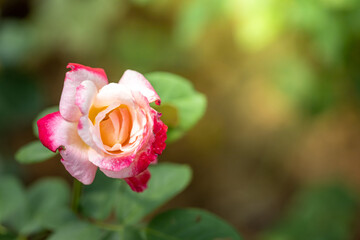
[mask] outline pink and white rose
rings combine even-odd
[[[147,188],[147,183],[150,177],[148,166],[157,161],[157,157],[165,148],[167,126],[160,119],[161,114],[150,107],[149,103],[154,102],[159,105],[160,98],[151,85],[142,74],[131,70],[126,71],[118,83],[109,83],[103,69],[93,68],[71,63],[67,66],[72,69],[66,75],[60,102],[59,111],[45,116],[38,121],[39,136],[41,143],[54,152],[58,149],[62,157],[61,161],[70,174],[84,184],[92,184],[98,167],[108,177],[125,179],[133,191],[140,192]]]

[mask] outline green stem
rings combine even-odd
[[[72,209],[75,214],[78,214],[79,212],[80,199],[82,191],[82,186],[83,186],[81,182],[80,182],[76,179],[74,179],[73,185],[72,200],[71,205]]]

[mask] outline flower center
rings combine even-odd
[[[120,105],[119,107],[114,109],[106,115],[104,119],[100,123],[99,128],[100,126],[100,132],[101,138],[105,147],[109,151],[119,151],[121,147],[125,145],[129,142],[132,125],[132,118],[129,110],[126,105]]]

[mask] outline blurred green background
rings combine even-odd
[[[188,206],[205,208],[227,220],[241,232],[245,239],[288,240],[306,239],[343,240],[360,238],[359,204],[360,174],[360,1],[352,0],[96,0],[0,0],[0,173],[15,173],[27,184],[43,176],[60,176],[71,179],[57,158],[40,164],[23,166],[15,162],[13,155],[17,149],[35,138],[32,134],[31,121],[43,108],[58,104],[68,61],[104,68],[110,81],[117,82],[125,69],[132,69],[144,73],[155,71],[168,71],[190,79],[197,90],[208,95],[208,108],[205,117],[182,139],[168,146],[159,161],[187,163],[194,169],[194,179],[189,188],[165,207]]]

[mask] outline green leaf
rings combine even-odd
[[[161,98],[162,106],[158,107],[154,105],[154,108],[162,112],[164,123],[169,126],[167,142],[171,142],[181,137],[187,131],[196,124],[205,113],[207,103],[205,95],[196,91],[189,80],[171,73],[161,72],[153,72],[145,75]],[[166,121],[167,119],[171,119],[170,121]]]
[[[40,141],[32,141],[19,149],[15,154],[15,158],[18,162],[27,164],[34,163],[42,162],[51,158],[55,156],[57,154],[44,147]]]
[[[25,225],[28,220],[28,214],[27,199],[25,191],[21,183],[15,177],[9,176],[0,177],[0,222],[6,224],[10,229],[18,231]]]
[[[54,230],[74,219],[75,217],[69,208],[69,204],[70,194],[69,188],[65,182],[60,179],[51,178],[47,179],[44,179],[32,185],[28,191],[28,202],[31,207],[29,215],[30,215],[29,222],[23,228],[21,232],[26,234],[33,233],[45,228],[46,229]]]
[[[291,205],[287,208],[288,210],[282,220],[277,223],[275,227],[266,232],[261,239],[265,240],[284,239],[301,240],[306,239],[329,240],[348,240],[354,238],[353,234],[355,229],[357,217],[357,200],[356,193],[340,184],[334,183],[318,186],[312,186],[302,190],[296,194]]]
[[[95,178],[94,182],[90,185],[84,186],[84,193],[81,199],[81,205],[82,213],[87,217],[99,220],[105,220],[111,213],[114,208],[119,192],[120,179],[113,179],[106,176],[100,171],[98,171]]]
[[[123,182],[120,193],[117,200],[116,210],[118,219],[123,223],[129,224],[138,222],[144,217],[176,195],[183,190],[190,182],[192,173],[190,167],[186,165],[182,165],[171,163],[163,163],[150,167],[151,178],[148,184],[148,189],[141,193],[133,192],[125,182]]]
[[[191,170],[187,165],[183,165],[170,163],[162,163],[150,167],[151,177],[148,185],[148,189],[141,193],[137,193],[132,191],[125,181],[109,178],[99,171],[94,182],[90,186],[85,186],[81,204],[82,213],[88,217],[99,220],[104,220],[108,218],[113,210],[116,209],[117,219],[122,223],[130,224],[138,222],[145,216],[183,190],[189,184],[191,177]]]
[[[110,232],[109,236],[105,238],[107,239],[105,240],[145,240],[146,238],[145,233],[140,229],[130,226],[125,226],[122,230],[115,232]]]
[[[33,122],[33,131],[34,135],[38,137],[38,132],[37,121],[41,118],[47,115],[48,114],[59,111],[59,107],[57,106],[54,106],[47,108],[40,112],[36,117]]]
[[[241,238],[235,230],[235,229],[223,220],[212,214],[206,211],[198,209],[177,209],[168,211],[157,216],[149,223],[146,234],[148,240],[204,240],[217,239],[240,240]]]
[[[65,240],[69,239],[84,240],[98,240],[103,239],[103,233],[100,229],[93,225],[87,223],[81,222],[72,222],[60,228],[53,234],[49,237],[49,240]]]
[[[9,176],[1,176],[0,179],[0,222],[6,221],[8,217],[12,215],[25,205],[26,201],[26,198],[25,193],[21,184],[15,177]]]

